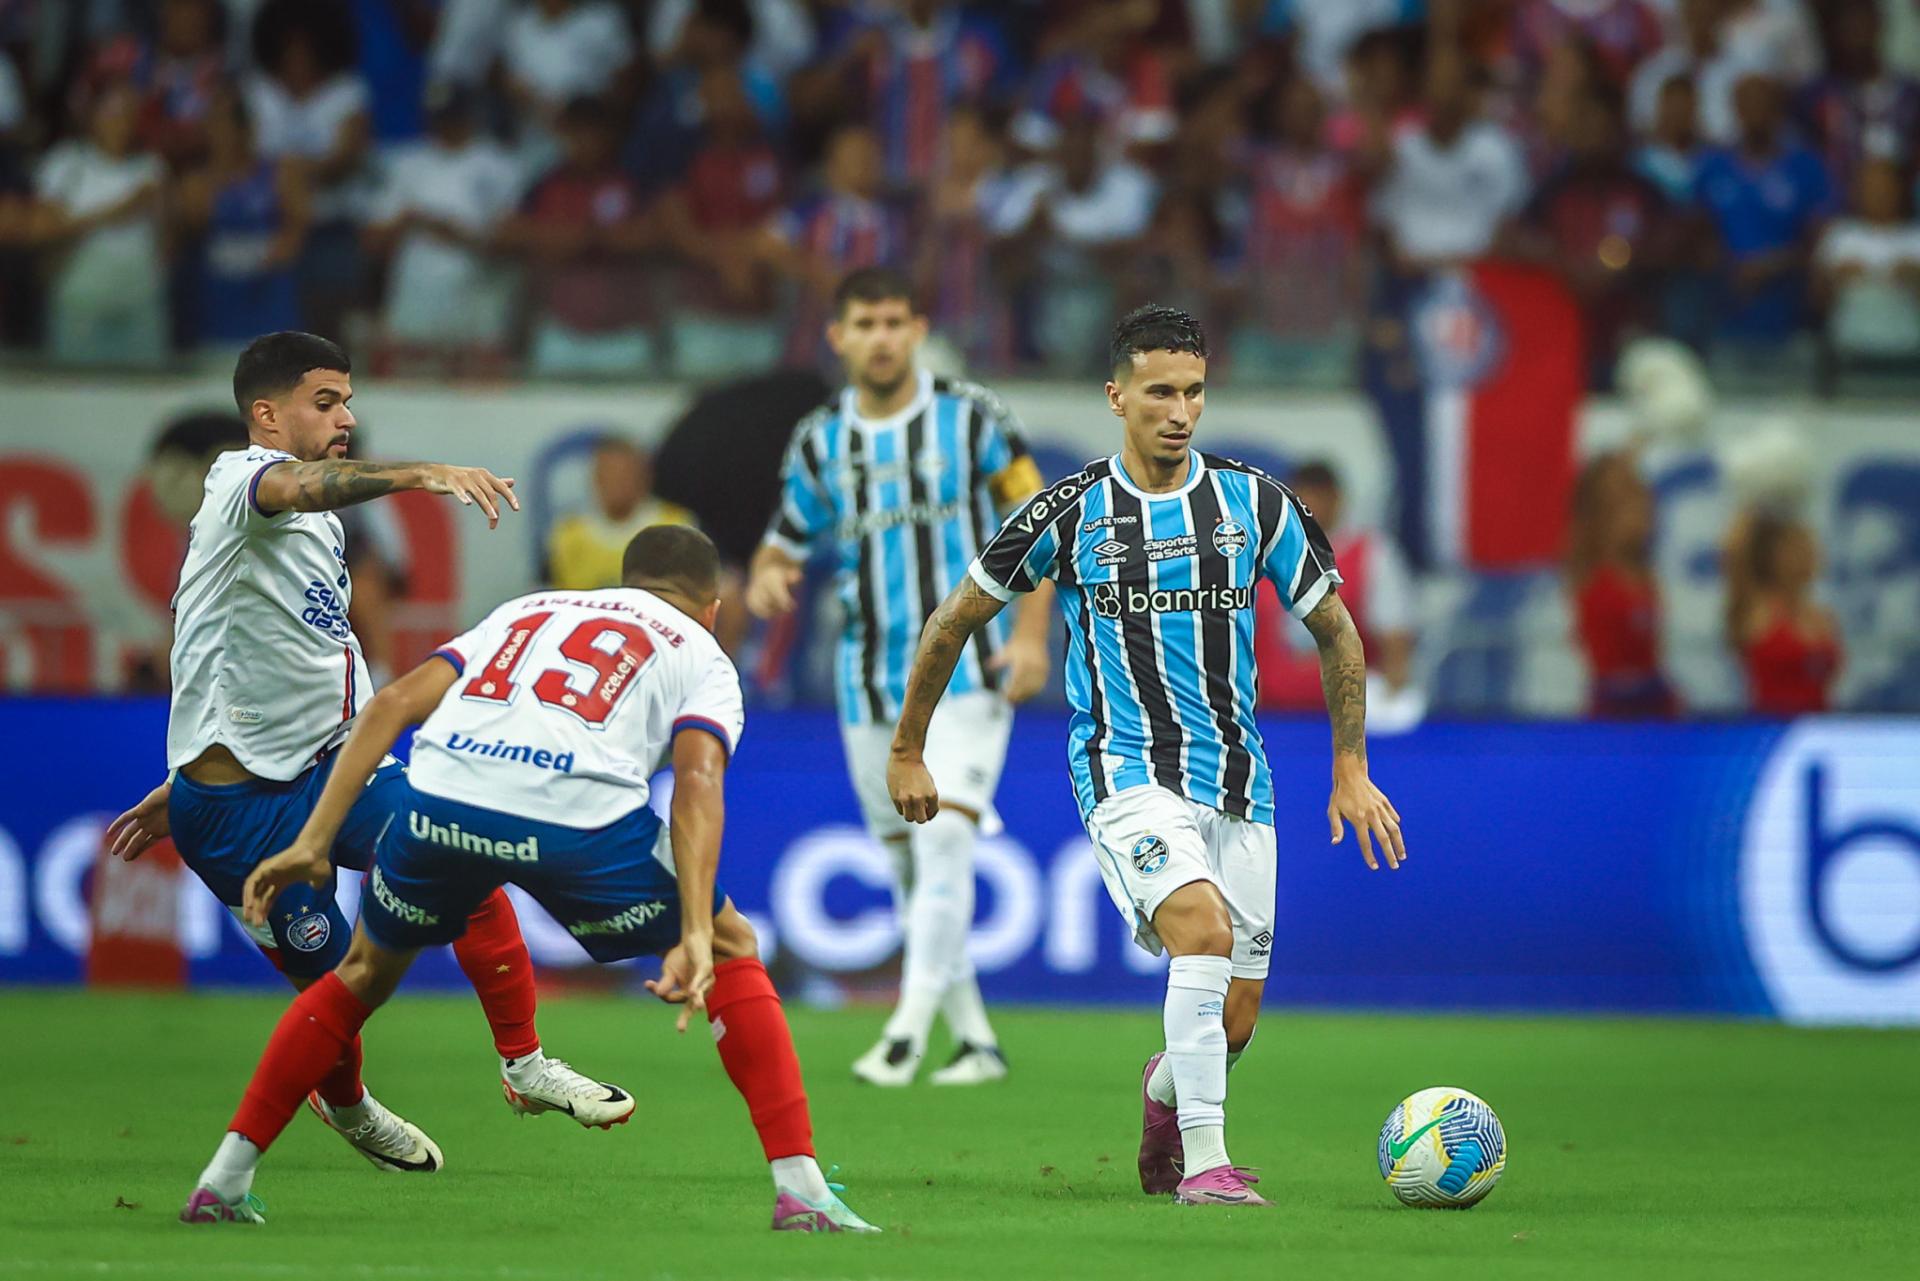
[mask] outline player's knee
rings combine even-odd
[[[722,962],[759,956],[757,935],[748,920],[728,902],[716,916],[713,943],[713,952],[716,962]]]
[[[406,954],[388,952],[374,944],[362,933],[357,933],[353,945],[334,973],[357,998],[370,1007],[378,1007],[390,998],[407,969],[408,959]]]
[[[1207,881],[1195,881],[1174,891],[1154,916],[1155,929],[1171,956],[1195,955],[1231,957],[1233,944],[1232,924],[1225,901],[1217,887]]]

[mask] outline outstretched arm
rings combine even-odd
[[[969,578],[953,591],[932,614],[925,625],[909,676],[901,714],[895,731],[888,770],[888,787],[898,812],[910,822],[928,822],[939,810],[937,791],[922,759],[927,727],[937,703],[945,691],[967,641],[998,614],[1005,604]]]
[[[259,864],[246,880],[242,896],[246,917],[255,924],[263,923],[273,901],[283,889],[297,880],[322,888],[333,873],[330,856],[333,841],[368,781],[404,730],[425,720],[459,676],[452,665],[436,655],[377,693],[358,715],[318,801],[291,846]]]
[[[498,477],[483,468],[419,462],[390,463],[340,459],[276,463],[260,473],[253,494],[262,512],[336,510],[406,489],[454,496],[464,505],[478,504],[488,516],[490,527],[497,526],[499,516],[495,494],[516,512],[520,505],[513,491],[514,479]]]
[[[1368,868],[1378,870],[1371,842],[1376,840],[1390,867],[1396,869],[1406,856],[1398,812],[1369,778],[1365,732],[1366,668],[1362,643],[1352,618],[1337,592],[1329,589],[1304,619],[1319,648],[1323,691],[1334,738],[1333,788],[1327,811],[1334,844],[1344,839],[1343,820],[1353,825]]]

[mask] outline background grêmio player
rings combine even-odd
[[[334,874],[327,857],[361,787],[405,728],[423,722],[391,825],[380,840],[351,949],[338,967],[295,1000],[278,1025],[226,1134],[181,1217],[188,1221],[259,1221],[260,1208],[250,1189],[258,1159],[284,1127],[310,1084],[396,986],[421,948],[458,939],[474,906],[512,882],[532,894],[600,962],[665,953],[656,994],[694,1009],[706,1010],[723,1066],[748,1105],[775,1183],[774,1229],[812,1232],[875,1231],[841,1201],[815,1160],[807,1101],[788,1025],[749,925],[715,884],[724,816],[724,774],[744,727],[737,671],[711,634],[718,607],[719,555],[704,534],[681,526],[653,526],[634,536],[623,557],[621,589],[538,593],[509,602],[377,696],[355,726],[314,812],[288,850],[260,865],[244,888],[249,917],[266,916],[284,888],[325,884]],[[669,749],[676,776],[669,827],[648,807],[650,774]]]
[[[311,334],[284,331],[253,340],[236,361],[233,389],[251,444],[219,455],[208,472],[176,593],[166,782],[109,827],[106,840],[115,854],[132,859],[169,830],[185,864],[237,915],[247,874],[299,830],[333,767],[334,754],[373,691],[363,652],[346,618],[352,591],[338,509],[409,488],[453,496],[497,521],[500,501],[517,508],[510,481],[478,468],[432,463],[375,463],[347,459],[354,424],[349,358],[336,344]],[[632,1113],[626,1092],[593,1081],[541,1053],[533,969],[510,903],[498,894],[479,904],[455,952],[491,1024],[508,1101],[518,1112],[565,1111],[583,1124],[606,1124]],[[440,1151],[424,1133],[377,1102],[360,1081],[361,1049],[356,1037],[317,1084],[309,1106],[380,1169],[430,1173],[441,1165]],[[304,988],[339,962],[350,933],[329,883],[294,892],[249,933],[294,986]],[[404,777],[404,767],[389,759],[361,792],[338,838],[335,863],[364,870]]]
[[[1029,602],[1011,630],[1004,621],[984,627],[960,655],[949,694],[927,732],[926,761],[941,785],[942,807],[918,830],[901,821],[884,789],[885,764],[916,638],[932,609],[958,584],[1004,513],[1040,489],[1040,476],[1005,405],[977,384],[934,377],[916,362],[927,328],[904,275],[874,267],[849,274],[837,290],[828,339],[845,366],[849,384],[834,401],[798,424],[783,469],[781,503],[753,563],[747,605],[764,618],[793,609],[792,589],[814,544],[833,548],[845,621],[837,662],[836,693],[849,776],[869,830],[893,858],[904,947],[900,998],[877,1043],[853,1065],[856,1077],[877,1085],[906,1086],[916,1075],[935,1013],[944,1014],[957,1045],[952,1061],[932,1075],[935,1084],[978,1084],[1007,1075],[966,948],[974,909],[973,849],[1003,769],[1015,704],[1046,683],[1049,604],[1044,594]]]
[[[941,802],[923,758],[926,729],[964,643],[1012,599],[1052,579],[1068,624],[1069,761],[1075,793],[1109,893],[1144,949],[1171,954],[1164,1016],[1165,1049],[1145,1064],[1140,1172],[1143,1189],[1189,1204],[1266,1204],[1228,1157],[1224,1132],[1227,1073],[1252,1039],[1271,951],[1276,861],[1272,778],[1254,715],[1257,697],[1253,642],[1255,586],[1265,576],[1316,638],[1334,741],[1333,791],[1326,811],[1336,844],[1351,821],[1368,867],[1377,867],[1369,832],[1393,868],[1404,856],[1397,813],[1368,776],[1364,728],[1365,668],[1359,636],[1335,589],[1339,581],[1324,534],[1286,486],[1243,464],[1191,449],[1204,401],[1208,344],[1197,320],[1174,308],[1147,306],[1125,316],[1112,333],[1108,404],[1125,425],[1121,451],[1042,491],[1006,522],[928,623],[912,671],[887,773],[891,795],[906,820],[923,823]]]

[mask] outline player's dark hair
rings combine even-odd
[[[622,581],[626,586],[665,587],[697,603],[709,602],[719,593],[720,561],[716,547],[704,533],[689,526],[661,524],[647,527],[636,534],[625,549],[622,564]]]
[[[887,267],[868,267],[853,271],[843,278],[836,287],[833,299],[835,317],[843,316],[849,305],[855,302],[874,303],[903,299],[915,315],[919,314],[912,283],[903,272]]]
[[[1302,464],[1293,471],[1290,480],[1291,486],[1297,489],[1304,486],[1321,488],[1338,492],[1343,488],[1338,473],[1328,461],[1315,459]]]
[[[1194,316],[1175,307],[1150,303],[1141,306],[1128,313],[1117,322],[1111,334],[1109,367],[1117,371],[1129,369],[1134,354],[1162,350],[1196,355],[1204,359],[1210,354],[1204,328]]]
[[[236,363],[233,379],[234,399],[243,419],[251,420],[251,407],[255,400],[276,398],[292,390],[310,370],[321,370],[351,373],[349,356],[339,345],[316,335],[295,331],[281,331],[256,338],[243,350]]]

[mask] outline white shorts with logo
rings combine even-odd
[[[1086,822],[1109,896],[1133,928],[1136,944],[1155,956],[1165,950],[1150,922],[1160,906],[1177,888],[1206,880],[1222,892],[1233,929],[1232,974],[1241,979],[1265,980],[1269,970],[1275,903],[1277,854],[1275,828],[1199,804],[1161,786],[1145,784],[1114,793],[1096,805]]]
[[[981,814],[983,827],[990,832],[998,825],[991,805],[1004,766],[1012,719],[1012,708],[999,693],[984,690],[945,696],[936,707],[928,727],[923,757],[942,801]],[[896,811],[885,781],[895,727],[886,724],[842,725],[843,740],[850,777],[870,833],[878,840],[905,838],[911,827]]]

